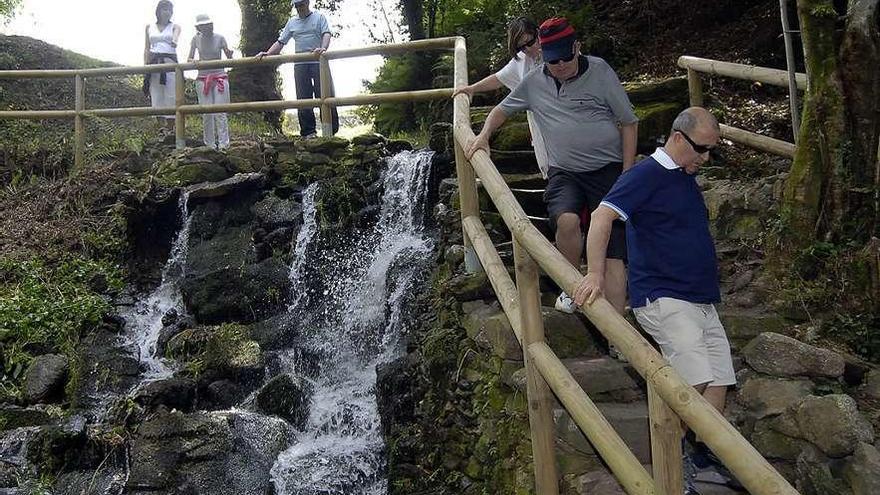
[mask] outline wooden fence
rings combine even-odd
[[[687,70],[690,102],[691,106],[704,106],[702,81],[700,73],[727,77],[750,81],[755,81],[770,85],[790,88],[790,75],[788,71],[713,60],[689,56],[683,56],[678,59],[678,66]],[[796,148],[795,144],[722,124],[721,129],[721,137],[757,149],[788,158],[793,158]],[[797,89],[806,90],[808,82],[806,74],[796,72],[794,79]]]
[[[463,151],[473,140],[468,96],[461,94],[454,99],[454,142],[464,241],[469,257],[484,269],[522,347],[527,376],[528,408],[537,494],[558,495],[558,479],[552,411],[554,393],[630,495],[677,495],[682,493],[681,421],[694,430],[754,495],[793,495],[797,492],[703,397],[687,384],[667,362],[604,298],[581,310],[647,381],[650,422],[653,477],[641,464],[549,346],[544,335],[538,279],[540,268],[568,293],[572,293],[582,276],[531,223],[488,155],[480,149],[469,161]],[[184,70],[278,64],[318,59],[326,75],[328,60],[376,54],[392,54],[429,49],[454,49],[454,87],[467,85],[467,53],[464,37],[455,37],[325,52],[319,57],[310,54],[178,64],[75,70],[0,71],[0,78],[75,78],[76,101],[74,110],[16,111],[0,112],[0,118],[44,119],[49,118],[73,118],[75,122],[77,166],[81,165],[84,139],[83,119],[93,116],[114,117],[177,114],[177,146],[184,145],[185,117],[191,114],[274,110],[370,104],[448,98],[453,88],[340,97],[330,97],[329,78],[322,78],[322,99],[234,103],[222,105],[185,105],[180,83],[175,106],[171,108],[135,108],[85,109],[85,83],[88,77],[174,71],[181,84]],[[481,220],[477,195],[477,177],[491,197],[513,237],[516,283],[512,280]],[[331,135],[329,110],[322,112],[322,133]]]
[[[123,117],[176,115],[176,144],[179,149],[185,147],[186,115],[226,112],[231,113],[310,108],[321,107],[322,136],[332,135],[331,107],[444,99],[449,98],[453,92],[452,88],[370,94],[345,97],[332,96],[331,78],[329,76],[329,60],[375,55],[391,55],[418,51],[454,48],[457,38],[448,37],[401,43],[369,46],[360,48],[328,51],[319,56],[311,53],[222,60],[163,64],[131,67],[127,66],[87,69],[47,70],[0,70],[0,79],[51,78],[75,78],[75,102],[73,110],[22,110],[0,111],[0,119],[74,119],[74,169],[81,169],[84,158],[85,136],[84,119],[91,117]],[[322,98],[316,99],[263,101],[208,105],[188,105],[185,100],[184,72],[188,70],[274,65],[317,60],[320,65]],[[164,108],[142,107],[87,109],[85,104],[87,81],[89,77],[138,75],[174,71],[177,83],[175,106]]]

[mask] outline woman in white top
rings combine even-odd
[[[538,27],[536,23],[525,17],[518,17],[509,24],[508,31],[508,49],[512,59],[500,70],[476,83],[457,89],[452,96],[463,93],[472,98],[474,93],[493,91],[505,86],[512,91],[522,80],[526,74],[542,63],[541,50],[538,41]],[[537,162],[542,175],[546,180],[549,161],[543,137],[531,112],[526,112]]]
[[[177,63],[176,47],[181,31],[180,26],[172,23],[173,5],[169,0],[159,0],[156,9],[156,23],[147,25],[145,31],[145,42],[144,61],[145,65],[168,63]],[[173,72],[153,73],[145,76],[144,91],[150,95],[152,108],[175,107],[176,86],[175,73]],[[160,122],[164,121],[166,127],[169,131],[174,129],[174,114],[159,116]]]

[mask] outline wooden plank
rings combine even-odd
[[[476,177],[473,169],[464,154],[465,142],[456,140],[454,144],[454,150],[456,162],[456,172],[459,186],[460,212],[462,220],[467,217],[472,216],[479,218],[479,204],[476,186]],[[467,52],[464,38],[457,38],[455,42],[454,65],[454,87],[466,86],[468,81],[467,64]],[[453,120],[456,126],[465,126],[470,128],[470,111],[469,102],[466,95],[462,94],[455,98],[453,105]],[[465,258],[465,265],[468,272],[472,273],[481,270],[473,253],[473,246],[465,230],[464,234]]]
[[[787,71],[783,70],[720,61],[690,56],[683,56],[678,59],[678,66],[685,69],[691,69],[698,72],[752,81],[756,81],[771,85],[783,87],[789,87],[789,75]],[[795,77],[798,89],[807,90],[807,75],[803,73],[796,73]]]
[[[695,69],[687,68],[687,76],[689,95],[689,101],[691,106],[703,106],[704,104],[702,81],[698,72]]]
[[[325,57],[321,57],[319,66],[321,99],[322,103],[320,107],[320,115],[322,126],[322,136],[327,137],[333,136],[331,104],[328,103],[328,98],[333,96],[331,91],[332,85],[331,75],[329,67],[329,60]]]
[[[76,115],[74,119],[74,169],[78,171],[83,169],[84,164],[85,129],[84,125],[82,113],[85,107],[85,94],[84,79],[81,75],[75,76],[75,109]]]
[[[337,50],[330,50],[324,54],[329,59],[336,59],[378,55],[383,55],[383,56],[427,50],[448,49],[454,48],[455,44],[460,37],[447,37],[443,38],[426,39],[400,43],[384,44],[358,48]]]
[[[76,118],[76,110],[13,110],[11,111],[0,111],[0,118],[5,120],[12,119],[38,120],[49,119],[57,119]]]
[[[628,494],[633,495],[655,495],[654,481],[629,448],[571,375],[568,370],[546,343],[537,342],[528,345],[528,351],[541,374],[576,423],[586,436]]]
[[[542,495],[558,495],[559,487],[555,453],[555,432],[553,416],[554,397],[548,385],[537,368],[531,355],[527,350],[529,345],[534,343],[543,344],[545,339],[540,297],[538,268],[536,264],[518,242],[514,241],[515,270],[523,335],[523,350],[524,362],[527,378],[526,383],[531,443],[536,493]]]
[[[180,67],[175,70],[176,87],[175,85],[175,103],[176,107],[175,118],[175,135],[176,149],[184,149],[186,146],[186,114],[180,110],[182,106],[186,104],[185,95],[185,87],[184,72]]]

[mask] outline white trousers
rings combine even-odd
[[[164,74],[166,75],[166,82],[164,85],[160,84],[160,73],[154,73],[150,75],[150,88],[151,106],[154,108],[160,108],[175,107],[176,95],[176,81],[174,72],[169,72]],[[172,119],[176,118],[173,112],[169,115],[160,116],[159,118]]]
[[[216,113],[214,114],[203,114],[203,137],[205,145],[215,149],[225,149],[229,147],[229,135],[227,113]],[[199,104],[225,104],[230,102],[230,88],[228,80],[224,80],[224,91],[220,93],[218,84],[213,84],[206,95],[204,89],[205,81],[197,79],[196,83]]]

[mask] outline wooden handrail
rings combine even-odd
[[[758,495],[794,495],[798,493],[710,404],[675,372],[661,355],[604,299],[580,309],[619,351],[625,355],[636,370],[653,386],[657,393],[709,446],[731,470],[751,493]],[[549,276],[568,293],[573,293],[582,276],[531,223],[486,152],[479,149],[469,161],[514,238],[521,244]],[[476,137],[470,127],[456,123],[453,133],[458,145],[465,149]],[[455,98],[455,105],[466,108],[469,102],[463,95]],[[578,426],[586,432],[591,426],[578,422]]]
[[[678,66],[685,69],[690,69],[698,72],[758,82],[781,87],[789,88],[789,73],[784,70],[727,62],[690,56],[681,56],[678,60]],[[796,73],[795,77],[798,89],[806,90],[808,82],[807,75],[803,73]]]

